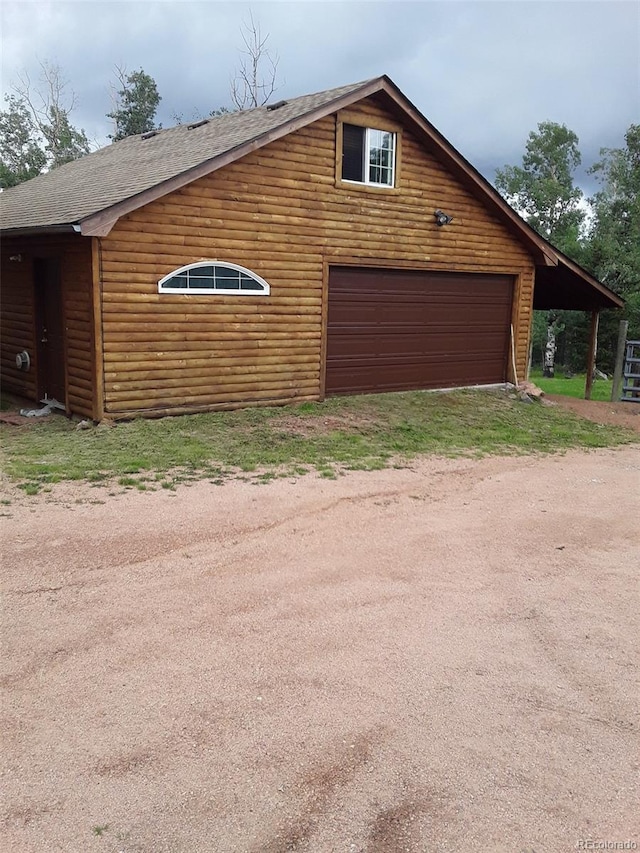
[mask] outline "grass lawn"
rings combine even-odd
[[[543,378],[541,370],[531,370],[529,379],[546,393],[580,398],[584,399],[586,375],[581,374],[568,379],[561,374],[557,375],[553,378]],[[591,399],[598,401],[611,401],[612,380],[603,380],[597,379],[593,382]]]
[[[33,495],[47,485],[67,478],[98,483],[115,478],[119,485],[140,488],[172,488],[179,482],[205,478],[220,484],[226,477],[250,475],[257,483],[314,469],[330,478],[342,469],[373,469],[401,463],[419,454],[476,455],[495,453],[552,452],[571,447],[602,447],[638,440],[632,431],[597,425],[554,408],[520,402],[508,393],[466,390],[452,393],[413,392],[333,398],[323,403],[310,403],[282,408],[259,408],[151,420],[141,419],[78,431],[74,422],[57,415],[21,427],[2,425],[3,471]]]

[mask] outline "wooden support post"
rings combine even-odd
[[[622,377],[625,355],[625,349],[628,330],[628,320],[621,320],[619,326],[619,330],[616,359],[611,396],[611,402],[620,401]]]
[[[585,389],[585,400],[591,400],[592,388],[596,364],[597,342],[597,337],[599,318],[599,311],[592,311],[591,319],[588,354],[587,363],[587,371]]]
[[[93,346],[92,363],[93,377],[93,399],[92,404],[94,420],[99,421],[104,417],[104,364],[102,310],[102,283],[101,278],[102,274],[100,258],[100,239],[92,236],[91,240],[92,256],[92,290],[91,294],[93,315],[91,336]]]

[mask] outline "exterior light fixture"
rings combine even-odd
[[[440,209],[436,209],[434,213],[436,224],[440,227],[447,225],[452,222],[453,218],[452,216],[448,215]]]

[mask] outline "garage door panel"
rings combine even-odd
[[[406,390],[410,388],[439,388],[478,384],[489,384],[494,381],[493,377],[496,365],[488,361],[482,367],[478,366],[473,378],[469,379],[467,360],[445,359],[431,361],[404,363],[387,362],[376,366],[376,385],[375,390],[380,392]],[[364,366],[354,365],[343,365],[335,371],[332,393],[357,393],[371,391],[371,369],[369,365]]]
[[[428,354],[436,356],[458,356],[463,352],[462,358],[468,359],[478,354],[489,353],[498,353],[500,357],[504,357],[503,348],[495,342],[495,335],[488,335],[483,332],[473,330],[463,332],[458,329],[454,329],[450,332],[439,331],[428,334],[421,332],[404,332],[400,329],[396,335],[376,334],[369,331],[353,334],[348,332],[333,336],[331,352],[327,357],[329,362],[344,357],[360,357],[365,360],[373,360],[380,355],[413,355]]]
[[[506,276],[418,273],[413,271],[331,268],[329,288],[326,380],[326,393],[350,393],[418,388],[431,388],[499,382],[505,379],[513,284],[512,278]]]
[[[501,326],[510,318],[511,308],[511,299],[492,297],[484,297],[480,292],[469,295],[441,294],[422,299],[400,298],[396,293],[382,295],[378,294],[360,301],[354,298],[345,299],[342,294],[334,299],[330,298],[328,319],[331,327],[363,325],[375,323],[384,325],[394,323],[403,324],[438,325],[445,323],[455,326],[469,318],[461,317],[460,307],[467,315],[473,310],[474,319],[480,322],[487,322]]]
[[[371,303],[363,306],[356,302],[340,303],[331,306],[328,317],[329,326],[333,330],[355,330],[374,326],[385,331],[393,326],[407,331],[414,326],[428,332],[445,326],[453,329],[460,325],[460,318],[452,312],[451,303],[441,301],[428,304],[398,305],[387,302]],[[488,329],[502,329],[510,319],[510,305],[479,300],[468,302],[468,308],[473,310],[475,324],[487,325]]]

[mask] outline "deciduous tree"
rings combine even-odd
[[[548,121],[539,123],[537,132],[533,131],[529,134],[521,166],[507,166],[496,172],[496,187],[518,211],[523,212],[528,223],[560,250],[570,255],[575,254],[585,214],[579,205],[583,198],[581,189],[574,184],[574,172],[581,162],[578,136],[564,125]]]
[[[27,72],[23,72],[12,86],[13,94],[5,98],[8,108],[0,113],[0,140],[1,180],[3,186],[10,186],[32,178],[44,170],[54,168],[88,153],[90,148],[85,132],[71,125],[70,115],[76,104],[76,95],[70,91],[58,65],[45,61],[40,63],[40,79],[34,84]]]
[[[625,133],[625,147],[602,149],[600,153],[601,158],[590,170],[599,180],[602,189],[590,200],[594,216],[588,246],[588,264],[594,275],[601,281],[625,299],[625,307],[619,311],[609,312],[602,318],[599,335],[601,356],[611,368],[614,357],[619,319],[629,319],[629,339],[640,339],[640,124],[632,124]]]
[[[548,121],[538,124],[538,129],[529,134],[521,166],[507,166],[496,172],[496,187],[517,210],[522,213],[531,226],[560,250],[579,261],[582,251],[580,240],[585,214],[580,205],[583,198],[582,191],[575,185],[574,174],[581,161],[578,136],[564,125]],[[573,322],[558,312],[549,312],[547,316],[547,337],[544,355],[544,376],[554,376],[558,333],[564,330],[566,324]]]
[[[156,129],[155,120],[158,107],[161,100],[155,80],[141,69],[128,75],[125,68],[116,67],[117,83],[112,85],[113,111],[106,116],[114,121],[115,131],[110,137],[114,142],[132,135],[145,133]]]
[[[601,158],[590,170],[600,181],[601,189],[591,200],[594,217],[590,235],[591,263],[600,280],[622,295],[634,295],[640,286],[640,124],[630,125],[625,135],[625,147],[617,149],[601,149]]]
[[[266,45],[270,34],[263,36],[259,24],[250,12],[250,19],[248,24],[242,23],[241,34],[244,46],[241,50],[241,63],[231,81],[231,99],[239,111],[260,106],[265,104],[277,88],[277,68],[279,61],[277,54],[273,57]]]
[[[46,165],[47,157],[40,143],[37,133],[26,105],[14,95],[10,95],[5,98],[7,109],[0,112],[0,187],[7,188],[19,184],[40,174]]]

